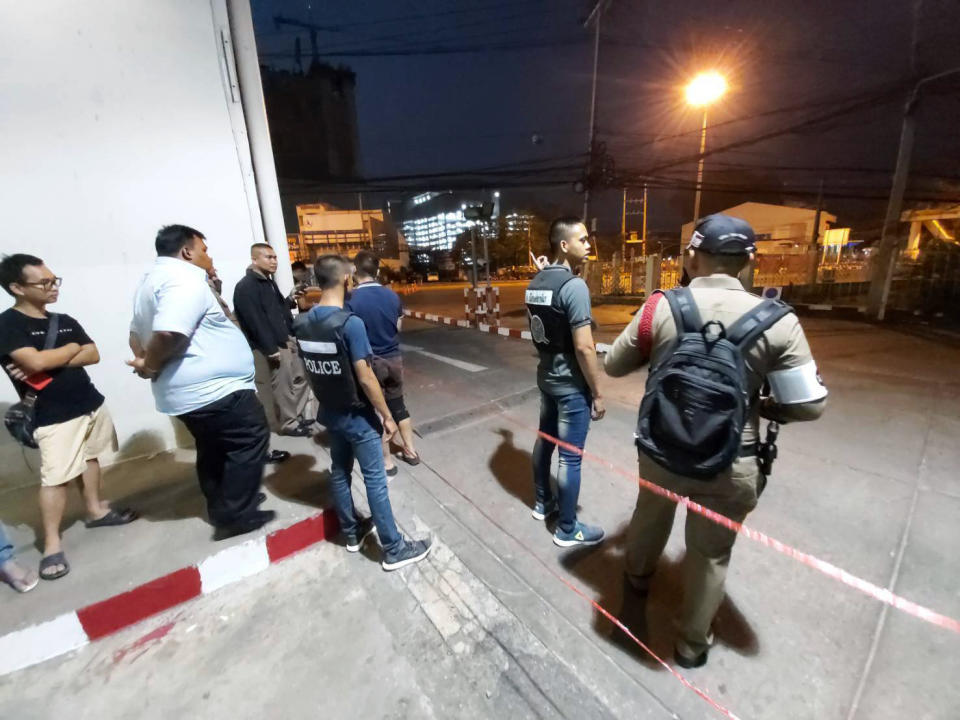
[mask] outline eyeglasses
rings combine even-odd
[[[31,283],[22,283],[23,285],[37,287],[47,290],[58,288],[62,285],[63,279],[60,277],[54,277]]]

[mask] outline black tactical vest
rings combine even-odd
[[[344,326],[353,313],[343,310],[338,310],[316,320],[312,313],[303,313],[293,322],[300,355],[304,362],[312,388],[319,402],[324,409],[336,412],[343,412],[367,407],[367,402],[361,398],[351,359],[344,338]]]
[[[525,300],[532,339],[538,351],[552,353],[572,353],[574,349],[572,334],[567,315],[559,302],[560,289],[568,282],[576,277],[566,266],[550,265],[537,273],[526,290]]]

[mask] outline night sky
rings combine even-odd
[[[658,187],[650,193],[650,228],[675,231],[690,215],[701,112],[684,106],[682,87],[695,72],[716,67],[728,75],[730,91],[709,113],[708,149],[743,142],[742,146],[707,157],[706,185],[735,185],[737,194],[706,193],[705,212],[750,199],[776,199],[782,186],[790,198],[814,202],[817,185],[823,178],[827,210],[839,216],[839,224],[867,230],[879,226],[889,183],[896,153],[906,82],[910,78],[915,0],[735,0],[613,1],[602,22],[597,128],[620,172],[655,175]],[[276,13],[337,29],[318,34],[325,61],[355,70],[362,174],[371,180],[416,173],[454,172],[499,166],[510,168],[557,167],[542,178],[564,182],[560,187],[505,191],[508,203],[579,212],[583,201],[569,188],[584,160],[587,145],[593,36],[581,23],[592,3],[581,0],[479,0],[471,3],[436,0],[368,0],[361,2],[321,2],[317,0],[252,0],[262,63],[292,70],[295,37],[300,36],[305,64],[310,58],[309,34],[273,24]],[[930,88],[920,109],[910,192],[914,197],[960,199],[960,99],[960,75]],[[916,73],[921,76],[960,66],[960,47],[956,34],[960,13],[958,0],[921,0],[917,30]],[[619,229],[621,191],[603,191],[594,207],[602,231]],[[756,143],[757,136],[797,126],[792,132]],[[452,47],[476,49],[472,52],[439,54]],[[344,207],[355,201],[341,195]]]

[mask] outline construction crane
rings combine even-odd
[[[341,28],[337,26],[328,26],[320,25],[309,22],[286,17],[281,15],[275,15],[273,19],[275,27],[279,30],[283,25],[304,29],[309,31],[312,50],[312,64],[319,64],[319,54],[317,33],[321,31],[326,32],[341,32]],[[299,43],[298,43],[296,55],[297,62],[299,65]]]

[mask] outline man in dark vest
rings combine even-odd
[[[294,323],[294,332],[314,393],[323,399],[319,418],[328,430],[332,463],[330,481],[335,508],[348,551],[357,553],[366,537],[376,529],[382,549],[382,568],[392,570],[422,560],[431,550],[431,540],[410,540],[403,537],[397,528],[388,494],[381,437],[392,438],[398,430],[371,365],[372,351],[363,320],[342,308],[352,273],[352,265],[340,255],[324,255],[317,259],[314,267],[318,286],[323,291],[321,301],[307,313],[300,315]],[[351,478],[355,458],[360,464],[372,519],[357,516],[351,493]]]
[[[590,250],[587,229],[578,217],[561,217],[551,224],[549,238],[552,262],[541,270],[530,283],[525,296],[532,338],[539,354],[537,381],[541,393],[540,432],[583,450],[590,421],[600,419],[606,414],[600,385],[601,373],[592,334],[592,320],[589,291],[586,283],[574,273],[582,265]],[[559,513],[553,542],[560,547],[597,544],[604,538],[603,530],[577,521],[576,513],[580,488],[581,456],[560,444],[556,497],[550,486],[550,465],[555,443],[540,437],[534,446],[533,467],[536,501],[531,515],[538,520],[543,520],[555,513]]]

